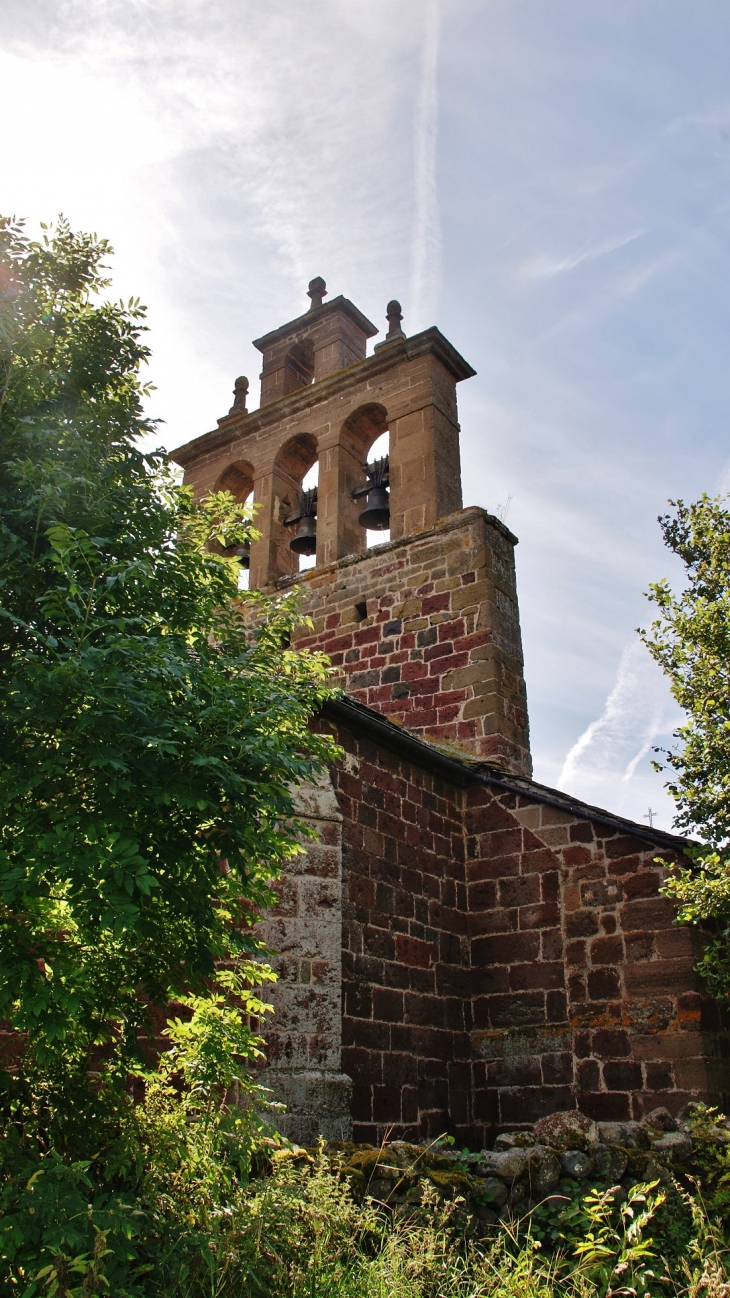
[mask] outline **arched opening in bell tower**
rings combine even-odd
[[[226,467],[217,480],[215,486],[216,491],[229,491],[238,503],[254,504],[254,490],[253,486],[254,474],[253,466],[248,461],[236,461]],[[241,565],[239,576],[239,589],[249,589],[250,579],[250,546],[246,546],[242,553],[238,553],[235,557],[239,558]],[[240,551],[243,547],[237,547]]]
[[[277,454],[274,467],[275,517],[279,526],[278,548],[279,556],[279,571],[292,573],[316,566],[317,487],[319,466],[317,439],[308,433],[299,433],[289,439]]]
[[[389,541],[390,537],[388,522],[389,503],[388,494],[389,421],[387,410],[382,404],[373,402],[359,407],[346,420],[342,430],[343,441],[347,443],[358,464],[358,479],[353,488],[352,504],[353,522],[360,540],[359,550]],[[374,488],[378,499],[374,499],[367,487]],[[366,521],[364,526],[360,521],[364,516]],[[366,526],[369,520],[373,526]]]

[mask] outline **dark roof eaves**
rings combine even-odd
[[[606,811],[575,800],[560,792],[523,777],[510,777],[481,761],[462,760],[446,754],[429,742],[400,727],[372,709],[344,695],[326,702],[323,708],[324,715],[358,729],[384,746],[406,757],[459,787],[469,787],[480,783],[494,786],[566,812],[579,818],[589,820],[660,847],[664,845],[674,851],[683,851],[691,840],[659,830],[650,829]]]

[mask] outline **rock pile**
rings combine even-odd
[[[559,1206],[590,1187],[613,1188],[617,1199],[625,1198],[627,1189],[639,1182],[666,1181],[688,1165],[693,1144],[686,1128],[661,1107],[639,1122],[595,1122],[577,1111],[556,1113],[537,1122],[531,1132],[506,1133],[499,1136],[492,1151],[453,1151],[442,1143],[426,1147],[397,1141],[376,1148],[370,1145],[328,1144],[324,1153],[335,1169],[348,1178],[358,1198],[369,1196],[391,1207],[420,1204],[429,1196],[444,1199],[461,1198],[483,1226],[526,1213],[543,1204]],[[313,1159],[318,1151],[297,1149],[274,1154],[275,1163],[290,1158]]]

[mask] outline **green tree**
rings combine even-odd
[[[307,722],[328,692],[326,660],[285,648],[297,614],[294,602],[239,595],[236,562],[212,551],[249,535],[251,515],[224,492],[199,505],[178,483],[161,452],[144,452],[139,441],[155,431],[143,415],[144,311],[137,300],[117,304],[103,300],[108,243],[70,230],[64,219],[34,242],[14,220],[0,221],[0,1015],[22,1036],[23,1047],[5,1076],[15,1116],[34,1114],[45,1145],[71,1158],[98,1156],[103,1122],[116,1132],[130,1074],[150,1064],[144,1046],[169,1001],[193,996],[195,1022],[207,1021],[201,1007],[220,961],[239,979],[228,987],[234,997],[266,974],[255,967],[251,921],[270,900],[269,883],[296,848],[291,789],[332,756],[329,741],[311,732]],[[256,1046],[240,1014],[227,1037],[239,1055]]]
[[[671,502],[675,512],[659,519],[666,545],[685,563],[686,586],[676,594],[665,579],[650,586],[649,598],[657,607],[659,615],[642,639],[668,676],[674,697],[688,716],[676,733],[681,746],[665,755],[665,764],[673,774],[668,786],[677,806],[676,827],[699,835],[703,846],[690,850],[691,868],[673,870],[666,889],[680,904],[679,918],[685,922],[702,924],[711,934],[700,967],[714,995],[730,997],[730,511],[726,497],[712,499],[705,495],[697,503]]]

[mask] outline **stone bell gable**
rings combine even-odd
[[[327,652],[344,689],[315,722],[337,738],[344,755],[324,780],[299,792],[300,810],[317,832],[278,883],[280,901],[261,929],[277,956],[276,1016],[268,1033],[267,1082],[288,1107],[281,1126],[295,1138],[432,1137],[446,1131],[478,1147],[500,1131],[573,1106],[604,1121],[638,1117],[659,1103],[677,1113],[691,1099],[728,1103],[727,1025],[695,974],[698,934],[675,923],[675,909],[661,891],[668,863],[681,858],[685,841],[588,806],[533,782],[514,557],[517,540],[500,521],[479,508],[462,509],[456,386],[475,372],[435,327],[408,338],[398,302],[388,303],[386,339],[366,354],[377,328],[344,296],[325,303],[326,285],[318,278],[309,283],[310,310],[255,342],[263,357],[260,407],[248,412],[248,379],[236,380],[233,406],[215,428],[172,454],[199,495],[226,487],[241,501],[253,494],[261,538],[250,546],[250,585],[274,592],[297,585],[313,626],[301,628],[296,645]],[[369,465],[370,447],[388,431],[389,459]],[[304,493],[303,481],[318,462],[317,490]],[[388,526],[390,534],[374,546],[368,528]],[[299,553],[312,553],[316,566],[301,571]]]

